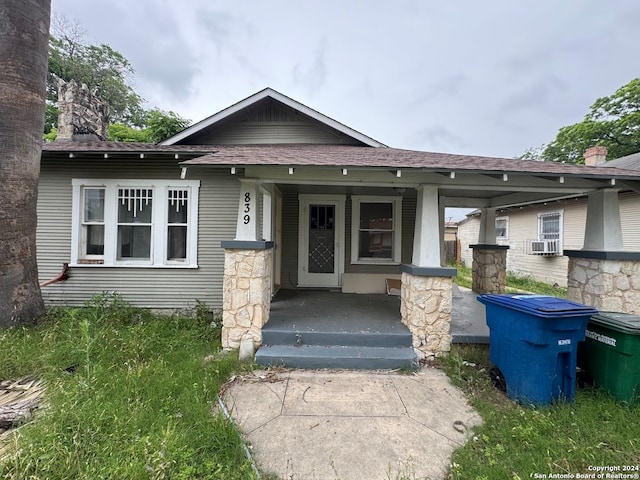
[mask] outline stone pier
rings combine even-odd
[[[479,294],[489,293],[500,294],[505,293],[506,285],[506,263],[508,246],[489,244],[478,244],[469,246],[473,249],[472,278],[472,290]]]
[[[225,261],[223,287],[223,311],[222,344],[223,348],[232,349],[239,348],[242,340],[251,339],[255,348],[261,345],[262,339],[262,327],[269,319],[271,296],[272,242],[243,242],[231,241],[221,244],[225,250]],[[260,243],[265,248],[236,248],[242,243]]]
[[[426,356],[438,356],[450,350],[451,340],[452,279],[456,272],[454,268],[430,268],[401,265],[402,275],[401,304],[401,313],[402,321],[411,331],[413,338],[413,348],[420,351]]]
[[[614,311],[640,315],[640,252],[603,252],[575,250],[563,252],[569,257],[567,298],[580,303],[591,306],[603,311]]]

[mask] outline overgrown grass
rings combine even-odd
[[[156,316],[147,311],[133,308],[114,295],[103,295],[93,299],[85,308],[53,309],[42,324],[33,328],[19,328],[0,332],[0,379],[16,378],[25,375],[36,375],[45,379],[47,387],[46,406],[36,420],[21,427],[16,435],[16,449],[0,467],[0,478],[95,479],[99,478],[156,479],[252,479],[254,475],[242,449],[241,439],[233,425],[220,415],[212,412],[220,387],[238,366],[235,357],[219,355],[219,328],[214,328],[202,304],[189,315]],[[203,359],[213,352],[214,360],[206,364]]]
[[[558,403],[550,406],[534,408],[517,404],[492,385],[488,372],[490,365],[487,346],[453,346],[451,355],[443,359],[443,367],[454,383],[461,388],[484,419],[484,424],[476,428],[470,442],[454,452],[449,479],[476,480],[550,478],[549,474],[561,474],[596,473],[589,467],[606,466],[640,465],[640,424],[637,420],[640,410],[640,406],[630,407],[591,387],[578,388],[574,402]],[[536,473],[548,477],[535,477]]]
[[[566,298],[567,292],[566,288],[552,285],[547,283],[534,280],[531,276],[525,275],[521,275],[511,272],[507,272],[506,282],[509,289],[513,291],[520,291],[536,293],[544,295],[548,295],[561,298]]]
[[[534,280],[531,276],[517,274],[513,272],[507,272],[506,282],[507,286],[506,291],[511,293],[516,292],[526,292],[553,296],[561,298],[566,298],[567,293],[566,288],[551,285],[547,283]],[[472,272],[470,267],[463,264],[457,267],[457,276],[453,279],[458,285],[468,288],[472,288]]]

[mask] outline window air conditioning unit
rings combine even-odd
[[[532,240],[530,243],[530,254],[537,255],[559,255],[559,239],[546,239],[544,240]]]

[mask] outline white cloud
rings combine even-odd
[[[512,157],[531,147],[552,140],[558,128],[581,119],[594,99],[609,94],[638,75],[635,59],[640,38],[640,4],[635,0],[604,2],[593,0],[541,0],[525,4],[505,0],[443,2],[360,0],[316,2],[191,0],[185,3],[166,0],[113,0],[109,4],[96,0],[53,0],[53,11],[79,20],[92,40],[109,44],[130,60],[136,70],[138,92],[152,104],[197,121],[269,85],[303,103],[391,146]]]

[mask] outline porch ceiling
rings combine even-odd
[[[602,188],[640,189],[640,172],[611,167],[607,168],[523,160],[447,154],[396,149],[383,147],[379,148],[323,145],[252,145],[248,146],[214,146],[215,153],[181,162],[182,167],[230,167],[243,168],[242,173],[245,177],[259,179],[263,182],[292,185],[317,185],[339,187],[347,193],[353,193],[353,189],[365,187],[394,188],[413,188],[419,185],[437,185],[447,207],[502,207],[581,195]]]

